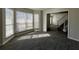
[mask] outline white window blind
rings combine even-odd
[[[28,13],[19,11],[16,11],[16,18],[17,28],[16,26],[17,30],[16,28],[17,32],[19,32],[31,29],[33,28],[33,17],[32,13]]]
[[[27,15],[27,30],[32,29],[33,29],[33,15],[30,13],[25,14]]]

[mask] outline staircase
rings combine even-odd
[[[61,30],[65,32],[67,31],[67,27],[68,23],[67,25],[68,19],[68,15],[66,15],[68,14],[64,15],[57,21],[57,25],[50,25],[51,28],[52,26],[51,31],[52,29],[55,30]]]
[[[65,15],[57,22],[58,24],[56,25],[60,26],[68,20],[68,15],[67,14]]]

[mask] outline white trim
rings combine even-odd
[[[1,44],[4,45],[8,42],[13,38],[14,38],[14,34],[13,36],[9,38],[5,41]]]
[[[79,39],[71,37],[67,37],[70,39],[77,41],[79,41]]]

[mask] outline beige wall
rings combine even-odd
[[[68,38],[79,41],[79,9],[69,9],[69,17],[68,15],[69,19],[69,23],[68,28],[69,26]]]

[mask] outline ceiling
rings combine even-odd
[[[49,8],[31,8],[29,9],[36,10],[44,10]]]

